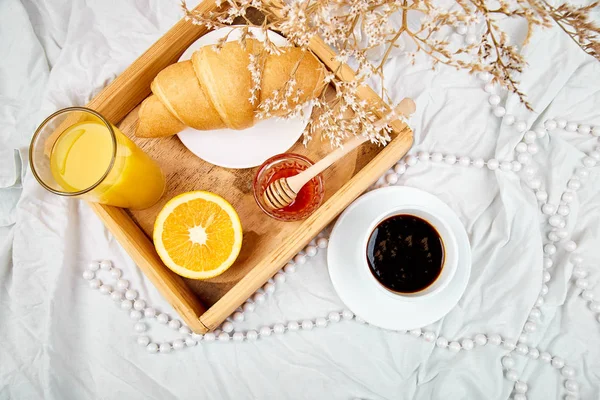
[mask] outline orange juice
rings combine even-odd
[[[87,120],[73,124],[60,134],[52,148],[50,156],[50,170],[54,179],[67,192],[75,192],[84,191],[92,187],[94,188],[80,196],[91,201],[127,208],[140,209],[149,207],[158,201],[165,189],[165,179],[158,165],[113,125],[115,144],[107,126],[100,122]]]

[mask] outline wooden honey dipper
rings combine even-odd
[[[349,141],[342,147],[337,149],[310,167],[296,175],[285,178],[281,178],[271,183],[265,190],[263,194],[263,198],[266,205],[273,209],[280,209],[286,207],[292,203],[303,186],[334,163],[368,140],[368,136],[356,136]],[[382,126],[394,120],[401,115],[406,117],[412,114],[416,108],[414,101],[406,97],[390,112],[373,124],[377,127]]]

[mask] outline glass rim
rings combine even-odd
[[[29,151],[29,162],[32,173],[39,184],[47,190],[58,195],[70,197],[78,196],[89,192],[99,186],[109,174],[115,163],[117,151],[117,139],[111,123],[106,120],[101,114],[87,107],[74,106],[61,109],[48,116],[37,128],[31,140]],[[92,114],[102,121],[102,122],[108,129],[112,140],[113,150],[109,164],[104,174],[94,184],[87,188],[76,192],[67,192],[55,189],[47,185],[38,174],[34,162],[34,145],[36,141],[41,133],[43,128],[53,119],[58,116],[72,111],[77,111]]]

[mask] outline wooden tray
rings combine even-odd
[[[255,203],[252,193],[252,180],[257,169],[231,170],[211,165],[196,157],[184,147],[176,137],[161,139],[140,139],[133,135],[139,105],[150,92],[150,83],[160,70],[177,60],[189,45],[208,31],[182,19],[87,105],[117,125],[146,152],[159,163],[167,178],[167,192],[158,204],[147,210],[137,211],[90,203],[91,207],[140,268],[170,303],[189,327],[197,333],[204,333],[217,327],[339,214],[349,204],[408,151],[412,143],[412,133],[405,124],[398,121],[391,123],[396,137],[384,148],[373,145],[364,145],[324,173],[326,191],[324,204],[305,221],[284,223],[274,220],[263,214]],[[169,199],[183,192],[193,190],[208,190],[219,194],[231,202],[239,214],[244,229],[243,246],[238,260],[228,271],[216,278],[204,281],[187,280],[171,272],[158,257],[151,240],[154,221],[158,212]],[[320,40],[314,39],[310,49],[343,80],[354,80],[354,72],[348,66],[339,67],[331,49]],[[317,160],[331,150],[329,144],[315,138],[306,149],[299,142],[290,150]],[[359,96],[380,108],[382,101],[370,88],[362,87]],[[201,12],[208,12],[216,8],[214,0],[207,0],[195,9]]]

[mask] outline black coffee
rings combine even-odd
[[[444,248],[440,235],[432,225],[424,219],[411,215],[397,215],[388,218],[379,223],[370,235],[366,252],[368,264],[372,273],[381,284],[392,291],[403,293],[414,293],[429,287],[437,278],[441,272],[444,260]]]

